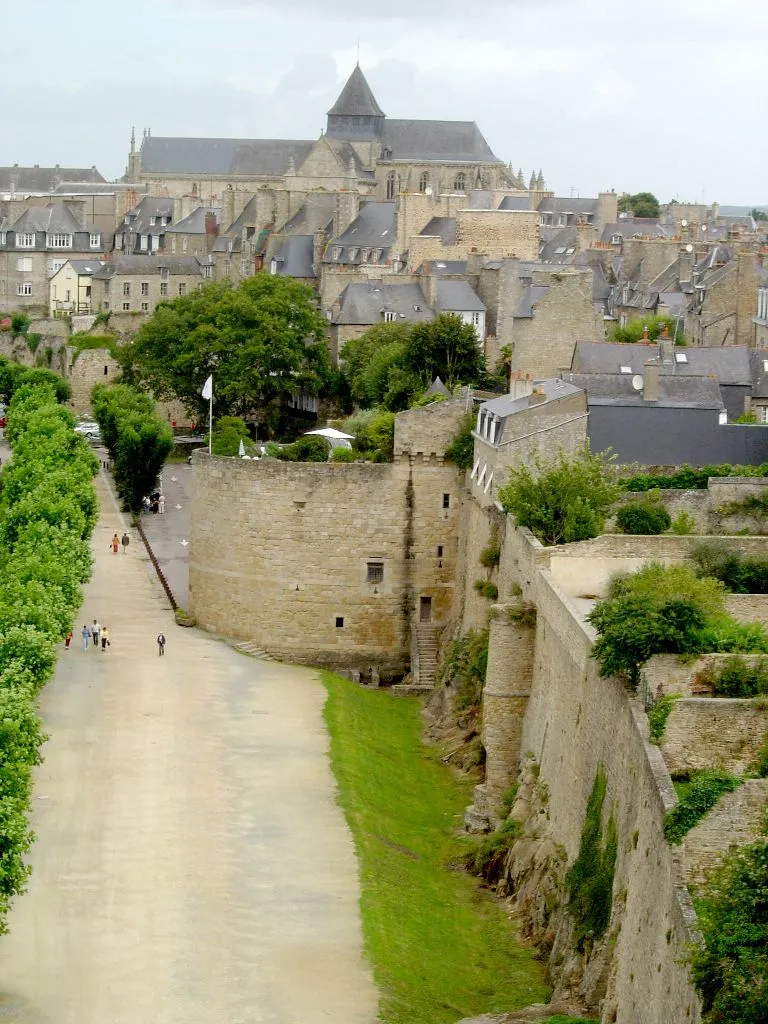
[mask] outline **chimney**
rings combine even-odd
[[[659,398],[659,389],[660,367],[657,359],[647,360],[644,364],[643,387],[643,397],[645,402],[657,402]]]
[[[516,399],[528,396],[533,392],[533,384],[529,374],[523,375],[522,371],[517,371],[516,375],[513,374],[510,381],[510,398]]]
[[[588,250],[596,239],[596,233],[593,225],[580,218],[576,223],[577,244],[576,246],[578,251],[581,252]]]
[[[205,232],[207,236],[217,236],[217,223],[216,214],[212,212],[206,212],[205,217]]]
[[[314,232],[313,237],[313,271],[316,277],[320,277],[322,266],[322,260],[328,240],[325,230],[321,228]]]

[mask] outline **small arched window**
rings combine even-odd
[[[386,182],[386,196],[388,200],[394,199],[396,192],[396,177],[394,172],[390,172],[387,177]]]
[[[419,192],[424,193],[426,192],[429,184],[429,177],[427,172],[422,172],[419,179]]]
[[[459,172],[456,176],[454,182],[454,191],[459,192],[464,192],[466,188],[466,180],[464,172]]]

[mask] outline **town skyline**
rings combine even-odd
[[[0,164],[95,166],[110,180],[124,175],[132,126],[166,136],[317,139],[328,110],[358,58],[382,109],[391,117],[475,120],[496,155],[527,175],[541,167],[548,186],[560,195],[593,195],[602,190],[654,192],[660,199],[750,206],[766,202],[760,170],[763,146],[755,130],[765,74],[758,59],[759,26],[768,27],[768,14],[750,0],[736,0],[749,16],[752,30],[746,41],[734,23],[719,25],[715,4],[678,2],[671,11],[654,0],[643,17],[664,26],[658,43],[639,33],[625,14],[612,14],[604,0],[582,0],[574,5],[482,2],[470,11],[449,3],[437,19],[417,7],[405,19],[387,10],[344,15],[352,6],[343,0],[325,5],[322,13],[300,0],[281,5],[166,1],[158,8],[137,0],[134,23],[146,26],[139,45],[105,49],[102,37],[119,38],[121,20],[115,4],[99,9],[100,19],[69,19],[44,0],[33,11],[15,9],[9,17],[15,38],[33,31],[44,42],[93,54],[65,78],[48,70],[22,88],[23,50],[11,51],[0,94],[6,113],[6,133],[0,144]],[[300,16],[314,53],[295,34],[295,17]],[[694,73],[693,67],[723,67],[725,58],[729,74]],[[58,114],[53,118],[50,99],[59,90]]]

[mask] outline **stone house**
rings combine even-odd
[[[49,292],[50,316],[53,317],[60,313],[90,314],[92,307],[92,279],[94,274],[104,266],[104,260],[78,260],[66,260],[62,267],[54,273],[49,282]]]
[[[562,368],[570,367],[575,342],[601,340],[604,335],[603,321],[593,302],[593,276],[591,268],[552,266],[515,260],[485,262],[477,278],[477,293],[486,306],[486,358],[490,367],[494,367],[502,357],[509,358],[513,372],[519,371],[537,378],[556,376]]]
[[[217,213],[204,207],[198,207],[187,216],[175,223],[168,225],[165,229],[165,248],[169,255],[193,255],[203,258],[212,253],[218,233]]]
[[[52,203],[42,207],[26,207],[19,216],[0,217],[0,305],[5,311],[22,310],[47,315],[50,299],[49,280],[72,257],[98,259],[104,254],[105,240],[100,231],[83,218],[83,205],[75,200],[60,203]]]
[[[692,281],[693,291],[685,312],[685,333],[692,343],[698,345],[755,345],[755,328],[754,317],[758,302],[759,287],[763,281],[763,275],[757,251],[743,247],[734,258],[718,266],[697,266]],[[721,246],[712,251],[722,251]]]
[[[588,416],[585,392],[578,387],[560,379],[535,380],[519,375],[512,378],[510,394],[489,400],[480,405],[474,431],[474,457],[470,480],[471,495],[482,506],[489,506],[496,501],[499,486],[504,484],[511,469],[527,461],[537,452],[562,450],[573,455],[586,441]]]
[[[348,284],[334,303],[329,313],[331,352],[334,363],[343,358],[343,347],[350,339],[358,337],[373,325],[381,322],[414,323],[434,320],[435,314],[419,285],[401,282],[389,283],[380,278]]]
[[[182,296],[203,285],[212,275],[211,265],[195,256],[178,257],[146,255],[118,256],[102,265],[92,278],[92,312],[109,311],[134,314],[151,314],[159,302]]]
[[[129,255],[157,253],[165,248],[165,231],[174,221],[174,201],[168,197],[144,196],[140,202],[125,214],[122,224],[118,225],[114,239],[114,251]]]

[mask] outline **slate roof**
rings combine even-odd
[[[501,202],[498,208],[500,210],[522,210],[526,211],[531,209],[530,199],[526,196],[506,196]]]
[[[436,297],[435,308],[441,312],[459,312],[486,311],[486,306],[466,281],[441,279],[436,282]]]
[[[642,237],[672,237],[674,233],[674,228],[665,228],[657,219],[628,217],[604,226],[600,240],[604,243],[611,243],[613,234],[620,234],[623,238]]]
[[[466,273],[467,267],[467,260],[429,260],[422,263],[416,271],[417,274],[437,276],[458,275],[462,275]]]
[[[544,197],[539,204],[538,209],[539,213],[570,214],[577,217],[587,217],[596,213],[598,208],[598,198],[591,198]]]
[[[383,250],[382,260],[386,259],[395,236],[395,203],[391,201],[369,201],[361,204],[358,215],[345,231],[330,241],[324,253],[323,262],[330,263],[363,263],[360,250],[364,248],[379,249]],[[333,251],[338,248],[342,249],[338,259],[333,259]],[[350,249],[358,249],[353,258],[350,254]]]
[[[544,263],[565,265],[575,263],[578,235],[576,226],[569,226],[555,230],[548,240],[543,240],[539,253],[539,260]]]
[[[398,322],[415,322],[430,321],[434,319],[434,315],[420,287],[414,284],[386,284],[380,279],[374,279],[367,282],[356,282],[348,284],[335,304],[332,320],[334,324],[369,325],[384,321],[384,311],[394,312]]]
[[[346,83],[332,108],[328,111],[328,115],[355,116],[374,116],[383,117],[384,113],[379,106],[358,63]]]
[[[312,194],[296,213],[284,224],[280,230],[292,234],[312,233],[320,228],[324,228],[332,221],[335,209],[336,197],[334,193],[319,194]]]
[[[251,140],[216,138],[181,138],[148,136],[143,139],[141,147],[141,168],[144,173],[189,173],[234,175],[277,176],[285,174],[292,157],[296,168],[303,162],[315,143],[307,140]]]
[[[151,225],[150,222],[153,217],[173,217],[174,205],[172,198],[145,196],[125,216],[123,225],[118,225],[117,231],[126,230],[137,233],[157,233],[167,230],[167,225]]]
[[[306,279],[314,278],[313,259],[314,240],[312,235],[292,235],[284,240],[271,259],[276,260],[276,272],[278,276],[290,276],[295,278]]]
[[[475,122],[426,120],[402,120],[386,118],[382,131],[382,160],[414,160],[467,163],[504,163],[494,155]]]
[[[11,230],[17,233],[24,232],[56,232],[71,233],[87,231],[100,234],[95,227],[88,223],[79,221],[67,204],[63,203],[56,203],[40,207],[28,207],[13,224]]]
[[[644,399],[642,391],[636,391],[632,385],[632,374],[592,374],[568,373],[564,379],[587,392],[589,406],[634,406],[711,409],[722,410],[724,406],[718,381],[709,377],[688,377],[673,375],[659,375],[659,401],[649,402]]]
[[[534,308],[536,304],[549,290],[549,285],[529,285],[525,290],[518,306],[513,315],[516,318],[529,318],[533,317]]]
[[[674,347],[673,354],[685,360],[661,364],[661,375],[673,374],[679,377],[714,377],[723,385],[748,385],[752,379],[749,350],[744,346],[700,347]],[[659,346],[655,344],[640,344],[576,342],[571,369],[580,373],[618,374],[621,366],[630,366],[632,374],[642,373],[645,361],[659,355]]]
[[[439,236],[445,245],[455,245],[457,240],[457,221],[455,217],[433,217],[419,234],[423,236]]]
[[[73,259],[68,261],[78,275],[83,276],[93,275],[104,265],[104,261],[92,260]]]
[[[203,264],[194,256],[173,257],[153,255],[124,255],[115,257],[111,260],[102,264],[98,272],[93,275],[95,279],[108,279],[114,276],[149,275],[159,274],[161,269],[168,269],[171,275],[202,275],[201,268]]]
[[[509,394],[497,398],[492,399],[481,404],[480,409],[490,413],[502,419],[529,408],[529,395],[516,398]],[[545,392],[546,403],[577,394],[583,389],[571,381],[558,378],[549,378],[542,380],[536,380],[532,382],[534,387]],[[546,404],[539,402],[537,407]]]
[[[752,397],[759,398],[768,398],[768,351],[764,350],[752,350],[750,353],[750,364],[753,384],[752,389]]]
[[[175,224],[171,224],[165,227],[165,233],[202,234],[206,234],[206,217],[208,213],[215,212],[201,206],[196,209],[184,219]]]
[[[41,167],[21,167],[16,165],[9,167],[0,167],[0,190],[10,190],[12,181],[16,190],[31,192],[52,192],[61,182],[94,183],[105,183],[106,179],[95,168]]]

